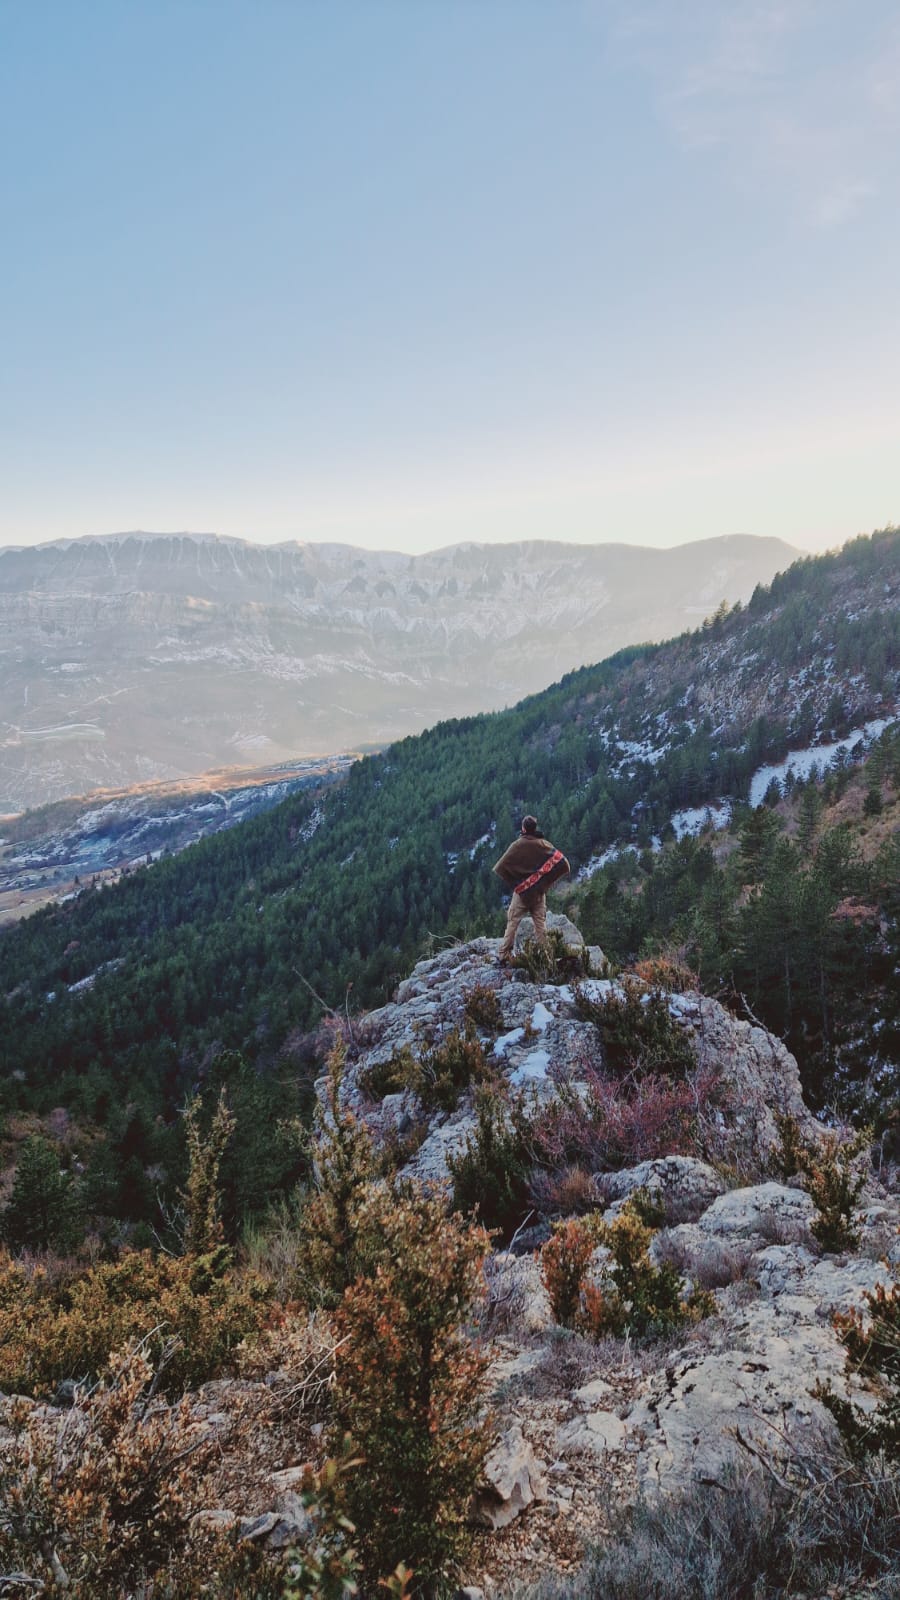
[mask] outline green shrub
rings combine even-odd
[[[666,1334],[715,1310],[715,1300],[705,1291],[694,1291],[685,1298],[683,1279],[668,1261],[656,1266],[648,1256],[654,1230],[641,1219],[651,1202],[646,1191],[630,1198],[613,1222],[605,1223],[599,1213],[557,1224],[541,1255],[542,1274],[556,1319],[561,1325],[575,1328],[597,1339],[607,1335],[631,1334],[644,1339]],[[589,1263],[596,1248],[603,1247],[611,1254],[601,1269],[601,1282],[586,1282]]]
[[[633,979],[625,978],[621,990],[612,990],[603,998],[594,998],[581,987],[575,989],[576,1010],[582,1019],[593,1023],[600,1037],[606,1069],[616,1077],[658,1075],[682,1080],[697,1066],[696,1058],[688,1036],[672,1016],[667,995],[657,990],[649,990]]]
[[[423,1050],[417,1058],[408,1046],[403,1046],[386,1061],[374,1064],[361,1076],[361,1087],[372,1099],[383,1099],[385,1095],[409,1090],[416,1094],[426,1111],[455,1109],[463,1092],[492,1075],[472,1019],[467,1019],[463,1029],[454,1028],[439,1041]]]
[[[225,1087],[220,1090],[218,1101],[207,1128],[201,1126],[201,1103],[197,1097],[190,1101],[184,1116],[185,1134],[188,1156],[188,1177],[182,1198],[186,1216],[185,1249],[188,1253],[203,1254],[216,1248],[223,1240],[219,1179],[221,1159],[235,1126],[235,1119],[228,1107]]]
[[[496,990],[484,984],[477,984],[464,995],[464,1015],[476,1026],[489,1033],[499,1033],[504,1026],[502,1011]]]
[[[13,1250],[45,1251],[51,1249],[66,1252],[81,1238],[83,1232],[76,1190],[70,1175],[61,1171],[58,1151],[52,1143],[36,1134],[24,1140],[19,1156],[9,1200],[0,1218],[0,1235]]]
[[[507,1240],[522,1223],[529,1211],[529,1182],[532,1165],[530,1120],[522,1102],[509,1101],[496,1087],[484,1086],[475,1096],[476,1127],[459,1156],[450,1156],[448,1164],[453,1183],[453,1208],[464,1214],[477,1217],[488,1229],[498,1229]]]
[[[490,1245],[488,1235],[456,1215],[448,1216],[443,1199],[409,1186],[398,1193],[384,1186],[373,1189],[357,1208],[358,1254],[366,1269],[346,1291],[334,1318],[338,1335],[334,1404],[337,1428],[351,1434],[365,1465],[346,1480],[344,1502],[356,1527],[364,1572],[371,1582],[402,1560],[413,1568],[416,1594],[423,1594],[467,1546],[466,1511],[490,1444],[490,1432],[482,1413],[486,1362],[464,1328],[484,1290],[483,1264]]]
[[[359,1561],[354,1543],[355,1527],[342,1511],[340,1501],[346,1477],[360,1466],[349,1437],[342,1442],[340,1454],[331,1458],[317,1471],[308,1466],[300,1490],[300,1500],[309,1521],[309,1536],[302,1548],[293,1552],[287,1583],[283,1591],[283,1600],[349,1600],[358,1594]]]
[[[126,1252],[117,1262],[98,1264],[55,1289],[41,1270],[28,1274],[13,1262],[0,1260],[0,1387],[24,1393],[42,1392],[67,1379],[95,1379],[117,1348],[142,1339],[153,1362],[165,1361],[163,1384],[170,1393],[207,1380],[229,1367],[236,1346],[263,1323],[271,1299],[266,1282],[252,1274],[235,1272],[227,1246],[205,1255],[176,1258],[143,1251]]]
[[[531,982],[538,984],[547,983],[558,985],[569,984],[592,974],[590,957],[586,946],[573,947],[566,944],[561,932],[556,928],[548,931],[546,945],[529,938],[513,958],[512,963],[513,968],[523,971]]]
[[[345,1061],[345,1046],[339,1036],[332,1047],[327,1064],[327,1100],[324,1108],[319,1107],[317,1132],[311,1155],[316,1188],[300,1215],[298,1274],[305,1300],[334,1308],[358,1272],[355,1248],[354,1209],[378,1174],[377,1162],[368,1130],[342,1102],[342,1084]]]
[[[371,1100],[380,1101],[386,1096],[411,1089],[418,1093],[419,1077],[419,1065],[410,1047],[404,1044],[386,1060],[374,1063],[360,1075],[360,1087]]]
[[[859,1242],[859,1231],[853,1224],[853,1212],[865,1187],[865,1173],[859,1169],[859,1158],[869,1141],[869,1130],[862,1130],[850,1139],[841,1140],[834,1134],[827,1134],[819,1145],[804,1140],[796,1120],[787,1114],[775,1117],[781,1141],[775,1155],[776,1170],[786,1177],[800,1176],[819,1213],[809,1227],[813,1236],[825,1251],[839,1253],[856,1248]]]
[[[829,1388],[818,1389],[817,1395],[831,1410],[852,1453],[860,1455],[879,1450],[900,1463],[900,1278],[895,1270],[893,1285],[877,1284],[874,1290],[865,1292],[862,1307],[836,1316],[835,1325],[854,1371],[879,1379],[884,1388],[880,1401],[873,1411],[866,1411],[840,1398]]]
[[[486,1081],[492,1074],[473,1023],[467,1020],[464,1030],[453,1029],[440,1041],[422,1053],[419,1064],[420,1078],[418,1093],[426,1109],[439,1109],[451,1112],[456,1107],[463,1092],[470,1087]]]

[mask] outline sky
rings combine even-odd
[[[719,534],[775,535],[812,550],[900,519],[900,7],[892,0],[308,0],[0,0],[0,545],[134,529],[212,531],[263,541],[324,540],[417,552],[463,540],[558,539],[668,545]]]

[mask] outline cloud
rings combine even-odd
[[[628,4],[617,2],[605,8],[611,48],[621,63],[649,79],[661,122],[684,149],[718,154],[742,189],[766,193],[816,227],[833,228],[847,223],[881,191],[897,187],[900,122],[900,25],[894,0],[870,0],[866,7],[851,8],[842,0],[681,0],[641,0]]]

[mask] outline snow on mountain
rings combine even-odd
[[[838,741],[811,745],[803,749],[793,751],[782,761],[776,764],[761,766],[751,780],[749,800],[752,807],[760,805],[772,781],[782,784],[789,773],[795,778],[807,779],[815,767],[822,775],[835,764],[840,752],[851,752],[863,743],[872,743],[887,727],[896,724],[897,716],[873,719]]]

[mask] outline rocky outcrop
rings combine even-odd
[[[736,1189],[719,1196],[700,1217],[698,1226],[702,1233],[728,1239],[746,1239],[784,1242],[791,1237],[807,1237],[809,1225],[816,1213],[814,1205],[808,1194],[798,1188],[790,1188],[778,1182],[768,1182],[751,1187]]]
[[[732,1113],[731,1135],[736,1154],[746,1159],[758,1158],[780,1142],[775,1118],[779,1113],[793,1117],[807,1137],[818,1138],[818,1127],[803,1100],[798,1064],[783,1042],[760,1027],[737,1019],[720,1004],[702,995],[671,995],[670,1008],[692,1037],[700,1066],[719,1075]]]
[[[632,1168],[604,1175],[600,1185],[602,1196],[608,1204],[607,1215],[614,1214],[637,1189],[646,1189],[663,1207],[667,1221],[674,1223],[691,1222],[704,1213],[714,1200],[724,1194],[726,1186],[721,1174],[708,1164],[693,1157],[674,1155],[645,1161]]]
[[[676,1492],[692,1479],[718,1482],[729,1458],[747,1448],[776,1458],[799,1444],[838,1446],[835,1423],[816,1392],[821,1383],[865,1406],[873,1403],[847,1366],[833,1315],[862,1304],[865,1292],[890,1275],[884,1256],[900,1259],[900,1201],[872,1183],[856,1219],[863,1252],[840,1257],[823,1253],[811,1231],[816,1206],[802,1187],[773,1179],[779,1112],[794,1117],[808,1140],[819,1143],[825,1132],[803,1103],[797,1064],[782,1043],[704,996],[668,995],[670,1016],[690,1041],[695,1064],[686,1079],[696,1103],[694,1148],[593,1175],[597,1206],[610,1221],[638,1188],[648,1191],[660,1204],[666,1223],[654,1237],[650,1258],[672,1263],[686,1283],[712,1294],[713,1312],[684,1331],[680,1345],[587,1340],[555,1325],[537,1251],[523,1239],[489,1258],[485,1335],[494,1353],[492,1409],[500,1434],[471,1516],[485,1529],[500,1530],[519,1517],[527,1524],[536,1570],[555,1561],[551,1521],[562,1516],[574,1539],[596,1537],[601,1496]],[[599,1031],[580,1014],[574,985],[536,983],[498,966],[496,940],[479,939],[421,960],[390,1003],[366,1018],[366,1036],[348,1070],[345,1093],[377,1135],[414,1123],[421,1112],[410,1094],[374,1099],[366,1094],[367,1074],[405,1045],[415,1052],[463,1024],[467,995],[477,986],[492,990],[500,1013],[496,1028],[479,1030],[484,1050],[512,1091],[525,1090],[538,1122],[565,1085],[570,1104],[586,1098],[608,1070]],[[421,1145],[403,1171],[431,1182],[446,1181],[451,1153],[463,1147],[475,1124],[471,1099],[464,1093],[456,1110],[429,1117]],[[584,986],[594,1001],[625,993],[620,983],[591,975]],[[576,931],[561,929],[576,948]],[[592,951],[596,972],[603,953]]]
[[[365,1092],[371,1070],[386,1063],[402,1049],[421,1050],[464,1024],[466,997],[475,986],[487,986],[495,993],[503,1025],[497,1033],[481,1032],[484,1046],[497,1070],[514,1089],[526,1089],[540,1101],[552,1100],[560,1083],[577,1086],[604,1067],[602,1047],[593,1024],[580,1018],[573,986],[529,982],[524,974],[498,966],[499,939],[479,938],[422,960],[399,986],[394,1000],[365,1018],[365,1043],[348,1068],[344,1090],[348,1101],[378,1134],[403,1133],[417,1111],[412,1096],[391,1094],[378,1101]],[[797,1063],[779,1040],[735,1018],[714,999],[675,993],[668,998],[673,1021],[687,1034],[696,1056],[698,1082],[717,1080],[716,1101],[700,1108],[710,1142],[744,1165],[765,1163],[779,1138],[773,1114],[779,1110],[794,1116],[808,1137],[818,1138],[817,1125],[803,1102]],[[405,1169],[406,1174],[432,1184],[448,1180],[450,1157],[462,1150],[475,1125],[470,1100],[463,1097],[456,1111],[431,1116],[423,1142]],[[697,1214],[701,1201],[720,1192],[723,1182],[706,1164],[684,1165],[675,1158],[635,1181],[664,1189],[676,1220],[681,1205],[685,1216]],[[584,991],[594,1000],[625,993],[621,985],[596,975],[584,979]],[[568,918],[551,916],[549,920],[575,948],[581,937]],[[622,1174],[607,1180],[609,1204],[627,1194]],[[585,950],[595,974],[606,970],[605,956],[597,946]]]
[[[484,1470],[485,1483],[474,1498],[469,1518],[475,1525],[493,1529],[503,1529],[533,1502],[545,1500],[547,1495],[544,1463],[538,1461],[532,1447],[524,1437],[520,1427],[512,1423],[499,1438],[485,1461]]]
[[[674,1490],[693,1477],[715,1482],[729,1458],[746,1445],[776,1457],[790,1453],[797,1445],[838,1444],[834,1420],[814,1392],[822,1383],[866,1406],[872,1401],[847,1374],[845,1353],[832,1324],[833,1313],[860,1304],[863,1292],[886,1278],[883,1265],[867,1260],[817,1260],[804,1246],[769,1246],[751,1257],[746,1279],[759,1293],[722,1291],[717,1326],[707,1330],[716,1341],[714,1350],[686,1349],[666,1361],[662,1370],[650,1378],[625,1420],[636,1456],[639,1484]]]

